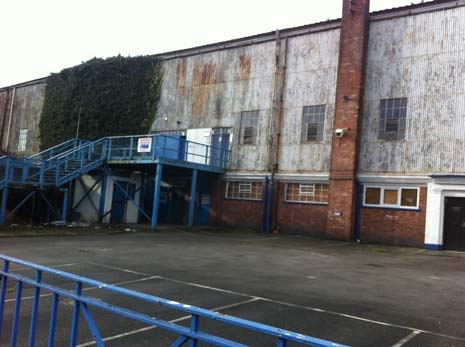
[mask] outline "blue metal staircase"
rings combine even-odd
[[[93,141],[78,139],[73,139],[26,158],[18,158],[7,156],[0,158],[0,190],[9,185],[35,186],[40,188],[51,187],[59,187],[82,175],[94,170],[106,162],[116,164],[153,164],[164,163],[176,166],[192,168],[222,173],[228,165],[229,159],[229,151],[203,144],[187,141],[181,137],[158,135],[137,135],[135,136],[106,137]],[[150,139],[151,146],[141,151],[138,145],[141,138],[145,140]]]
[[[229,163],[230,151],[217,147],[190,141],[181,136],[151,135],[143,135],[106,137],[93,141],[78,139],[73,139],[26,158],[18,158],[11,156],[0,157],[0,190],[2,194],[0,209],[0,224],[4,224],[6,217],[6,210],[8,187],[19,187],[33,189],[31,193],[15,207],[12,213],[18,209],[38,190],[43,190],[60,188],[64,193],[61,221],[65,221],[67,208],[68,191],[65,185],[81,176],[102,166],[119,165],[123,164],[127,167],[145,165],[156,165],[156,186],[154,206],[158,206],[162,171],[163,165],[192,169],[192,187],[191,196],[195,196],[195,191],[198,170],[223,174]],[[192,226],[194,211],[194,198],[189,205],[189,226]],[[156,229],[158,207],[154,207],[152,213],[152,228]],[[99,214],[103,219],[104,194]],[[52,204],[41,194],[50,208]],[[108,175],[106,167],[103,171],[103,176]]]

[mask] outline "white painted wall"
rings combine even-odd
[[[92,205],[91,201],[93,201],[98,210],[100,204],[101,190],[102,183],[100,181],[88,197],[87,196],[75,210],[81,214],[81,221],[86,222],[94,223],[98,221],[98,213]],[[139,173],[134,173],[129,177],[114,176],[108,179],[106,188],[105,205],[105,213],[111,209],[114,187],[114,181],[122,181],[132,183],[136,185],[136,190],[141,186],[141,177]],[[137,223],[138,213],[137,207],[129,201],[127,203],[126,218],[125,223],[131,224],[133,223]],[[85,191],[81,184],[77,181],[74,199],[73,206],[79,202],[79,201],[85,193]],[[83,175],[82,178],[87,191],[89,190],[98,178],[97,176]],[[140,191],[136,191],[135,198],[136,202],[140,202]],[[110,213],[103,220],[104,223],[110,223]]]
[[[445,207],[444,201],[445,197],[465,197],[465,178],[444,178],[442,179],[438,179],[428,184],[427,207],[425,238],[425,244],[434,245],[443,245],[444,206]]]

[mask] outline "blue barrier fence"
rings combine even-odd
[[[246,347],[247,345],[201,331],[199,324],[201,319],[213,320],[224,324],[225,328],[232,326],[238,327],[274,337],[278,347],[286,347],[289,341],[308,346],[321,347],[348,347],[342,345],[243,319],[192,306],[116,286],[36,264],[0,254],[0,259],[3,263],[3,268],[0,272],[1,279],[0,296],[0,341],[2,341],[2,324],[5,319],[5,301],[8,288],[8,281],[15,281],[16,285],[15,305],[12,320],[10,343],[12,347],[16,346],[20,327],[19,323],[21,311],[21,304],[23,285],[30,286],[34,288],[31,318],[29,329],[29,347],[36,347],[37,321],[39,312],[41,292],[52,293],[52,301],[50,311],[50,320],[47,347],[55,347],[55,338],[59,305],[59,298],[73,299],[74,303],[70,333],[70,346],[75,347],[77,343],[79,324],[81,313],[88,326],[97,346],[106,346],[98,328],[98,321],[92,314],[91,309],[98,309],[151,326],[174,333],[180,336],[170,346],[179,347],[189,343],[189,347],[196,347],[200,341],[214,346],[231,347]],[[153,317],[125,308],[112,305],[104,301],[96,299],[84,294],[83,290],[85,286],[95,287],[107,292],[138,300],[150,304],[159,305],[191,316],[190,327],[186,327]],[[74,290],[70,291],[47,283],[42,280],[45,274],[74,282]],[[12,263],[34,271],[36,276],[32,278],[10,270]]]

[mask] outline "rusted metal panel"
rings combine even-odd
[[[284,96],[284,106],[283,125],[280,150],[280,172],[284,173],[299,172],[329,172],[332,132],[334,113],[340,30],[336,29],[310,35],[297,37],[289,39],[289,46],[286,77],[286,86]],[[303,106],[326,105],[323,141],[310,143],[301,143]]]
[[[272,83],[274,63],[274,42],[266,43],[169,60],[164,62],[164,75],[160,102],[153,128],[157,130],[169,130],[193,128],[203,128],[228,127],[232,128],[234,142],[231,165],[231,170],[240,170],[263,171],[267,169],[267,154],[269,150],[270,129],[269,124],[272,99]],[[258,142],[256,146],[238,145],[241,111],[259,110]]]
[[[42,110],[45,88],[45,83],[39,83],[16,88],[12,109],[11,126],[5,122],[4,133],[8,131],[8,127],[10,133],[8,142],[4,148],[11,152],[21,155],[29,155],[38,152],[40,144],[39,137],[39,127],[40,117]],[[28,133],[26,145],[26,151],[22,152],[18,152],[18,147],[19,133],[21,129],[28,129]]]
[[[367,68],[367,76],[362,130],[361,153],[359,168],[362,173],[428,174],[433,173],[465,173],[465,103],[465,6],[427,13],[378,21],[371,23]],[[408,97],[407,124],[405,140],[399,141],[383,141],[378,139],[379,121],[379,99],[395,98]]]

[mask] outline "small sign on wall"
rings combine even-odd
[[[152,138],[151,137],[148,137],[144,138],[139,138],[138,141],[137,152],[142,153],[144,153],[151,152],[152,140]]]

